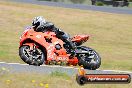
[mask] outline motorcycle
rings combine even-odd
[[[67,65],[72,65],[74,66],[79,65],[81,66],[82,64],[85,69],[95,70],[100,67],[101,63],[101,58],[97,52],[93,49],[89,47],[84,46],[80,46],[89,39],[89,35],[76,35],[70,39],[72,40],[72,41],[76,47],[75,54],[76,55],[71,58],[68,57],[71,55],[69,47],[69,45],[68,45],[61,40],[57,38],[54,32],[46,31],[48,32],[38,32],[34,31],[31,27],[29,28],[27,28],[23,33],[20,38],[19,55],[22,60],[26,63],[30,65],[32,65],[39,66],[43,64],[48,65],[62,65],[60,66]],[[67,37],[69,37],[69,35],[64,35]]]

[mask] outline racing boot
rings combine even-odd
[[[73,43],[69,46],[71,46],[70,49],[70,53],[71,55],[69,57],[71,60],[74,56],[75,58],[76,53],[75,49],[76,51],[76,47],[74,43]]]
[[[69,53],[72,54],[68,57],[71,59],[76,55],[75,48],[76,50],[76,45],[72,42],[70,38],[68,38],[64,37],[64,39],[63,37],[64,41],[68,46],[69,44]]]
[[[75,54],[75,50],[71,50],[70,54],[71,53],[71,55],[69,57],[69,59],[73,59],[71,58],[75,57],[76,53]]]

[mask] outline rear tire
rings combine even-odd
[[[97,52],[93,49],[88,47],[82,46],[82,49],[93,53],[93,58],[91,59],[92,58],[88,58],[91,56],[80,57],[79,62],[78,64],[80,65],[84,65],[82,66],[86,69],[93,70],[95,70],[99,68],[101,64],[101,58]]]
[[[25,45],[26,46],[21,46],[19,49],[19,55],[22,60],[26,63],[30,65],[32,65],[39,66],[43,64],[45,60],[45,56],[43,51],[41,49],[37,48],[37,51],[38,49],[41,54],[39,55],[40,54],[32,55],[35,54],[31,52],[33,51],[31,51],[29,46]]]

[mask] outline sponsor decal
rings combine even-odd
[[[63,61],[61,60],[66,61],[68,60],[68,57],[60,57],[62,56],[59,57],[58,55],[57,60]]]
[[[130,83],[131,82],[131,78],[130,74],[84,74],[86,73],[84,69],[84,68],[81,67],[81,69],[80,67],[77,75],[76,78],[77,83],[81,85],[86,84],[88,84],[92,83],[90,84],[95,83],[93,84],[97,83],[96,84],[102,83],[100,84],[123,84]]]
[[[36,35],[36,38],[41,38],[41,35]]]

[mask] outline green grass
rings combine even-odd
[[[89,84],[82,86],[78,85],[75,79],[76,79],[75,76],[70,77],[70,76],[65,73],[59,72],[56,71],[51,73],[52,74],[47,74],[31,73],[33,74],[29,73],[19,73],[19,74],[17,73],[11,74],[9,69],[2,67],[4,68],[0,68],[0,77],[1,75],[0,82],[0,88],[63,88],[61,87],[66,88],[81,88],[79,87],[84,88],[105,88],[103,87],[108,88],[130,88],[132,87],[132,83],[128,84],[121,84],[123,85],[115,84],[107,84],[103,85],[99,84]]]
[[[129,5],[130,8],[132,8],[132,2],[130,2]]]
[[[70,79],[70,76],[65,73],[57,71],[55,71],[50,74],[52,77],[61,77],[65,79]]]
[[[83,86],[78,85],[75,79],[76,79],[75,76],[70,77],[65,73],[58,72],[54,72],[50,74],[49,75],[45,74],[31,73],[33,74],[27,73],[14,73],[12,74],[7,71],[6,72],[7,68],[6,70],[1,70],[0,73],[1,78],[0,79],[0,88],[130,88],[132,87],[132,83],[128,84],[103,84],[105,85],[99,84],[87,84]],[[3,72],[4,74],[1,73]]]
[[[131,65],[132,59],[132,27],[131,23],[132,19],[132,15],[115,14],[102,12],[94,11],[83,10],[55,7],[43,6],[27,4],[23,4],[8,2],[4,2],[0,1],[0,61],[11,62],[15,62],[24,63],[19,57],[18,52],[19,42],[19,38],[23,31],[24,27],[31,24],[32,19],[36,16],[42,15],[43,16],[48,20],[54,23],[58,27],[71,34],[72,36],[76,34],[89,34],[91,35],[90,40],[86,43],[84,45],[94,48],[99,53],[102,58],[102,64],[100,68],[101,69],[109,69],[116,70],[114,69],[121,70],[128,70],[132,71],[132,63]]]

